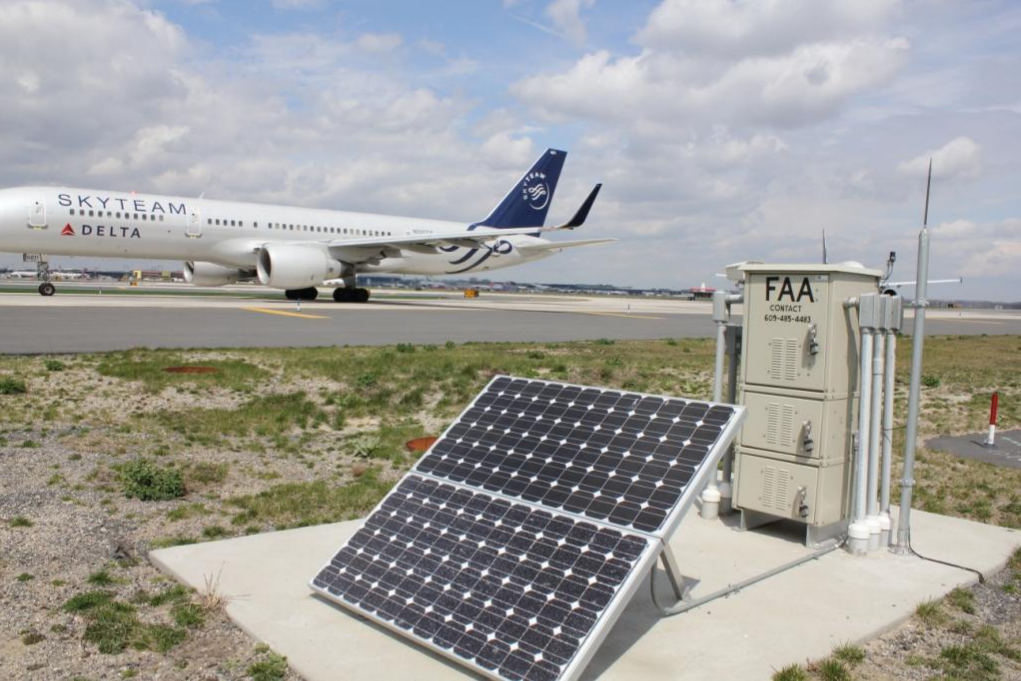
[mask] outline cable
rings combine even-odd
[[[908,549],[910,553],[920,559],[954,568],[971,572],[977,575],[980,584],[985,584],[985,577],[979,570],[966,566],[921,555],[914,549],[911,543],[910,533],[908,536]]]

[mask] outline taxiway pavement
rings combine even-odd
[[[376,293],[369,304],[338,304],[329,299],[298,304],[249,286],[202,291],[179,285],[161,285],[133,288],[62,284],[60,294],[46,299],[31,291],[0,293],[0,352],[11,354],[95,352],[136,348],[298,347],[348,345],[429,344],[508,341],[555,342],[604,338],[619,340],[714,336],[709,303],[639,298],[484,293],[480,299],[467,299],[451,293],[397,291]],[[927,315],[928,334],[1021,334],[1021,315],[1009,311],[933,310]]]

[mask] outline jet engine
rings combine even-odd
[[[211,263],[197,261],[199,262],[185,262],[183,269],[185,279],[188,283],[199,286],[215,287],[235,283],[244,275],[244,271]]]
[[[258,278],[263,285],[273,288],[288,290],[296,290],[318,286],[325,280],[340,276],[342,263],[330,257],[327,250],[313,245],[269,244],[260,250],[257,263]]]

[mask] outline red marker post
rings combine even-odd
[[[998,393],[994,392],[991,399],[989,426],[988,436],[985,445],[990,447],[995,446],[995,435],[998,407]]]

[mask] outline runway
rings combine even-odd
[[[709,303],[641,298],[483,293],[481,299],[464,299],[460,293],[397,291],[377,291],[369,304],[337,304],[328,299],[299,305],[266,290],[245,286],[206,290],[171,284],[126,288],[120,285],[103,286],[64,284],[54,298],[41,298],[28,286],[23,294],[6,285],[0,296],[0,352],[7,354],[77,353],[142,348],[299,347],[346,345],[430,344],[507,341],[552,342],[606,338],[616,340],[714,336]],[[927,334],[1021,334],[1021,315],[998,311],[929,311]]]

